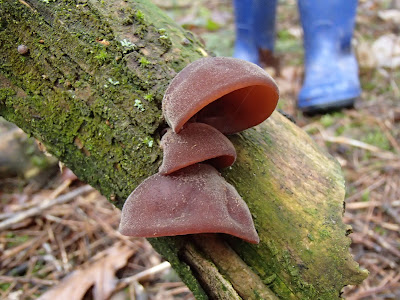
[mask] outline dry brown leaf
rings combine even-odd
[[[102,39],[97,39],[96,41],[101,44],[105,46],[109,46],[110,44],[110,42],[106,40]]]
[[[400,67],[400,37],[392,33],[390,33],[379,37],[372,45],[372,51],[378,63],[378,67],[386,67],[394,69]]]
[[[362,68],[371,69],[376,68],[376,67],[378,63],[376,57],[372,51],[371,50],[371,43],[361,40],[362,41],[358,41],[355,48],[359,65]]]
[[[104,300],[110,297],[117,283],[117,278],[114,276],[116,271],[126,265],[128,259],[133,255],[134,249],[120,243],[107,249],[99,254],[100,258],[96,260],[93,264],[87,266],[87,268],[75,271],[65,278],[56,286],[41,296],[38,300],[59,300],[82,299],[89,288],[93,286],[93,298],[96,300]]]
[[[388,22],[392,22],[396,24],[400,24],[400,10],[398,9],[388,9],[390,10],[386,10],[378,11],[378,16],[383,20]]]

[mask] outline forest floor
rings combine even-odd
[[[346,181],[346,209],[343,220],[353,226],[351,252],[362,267],[369,270],[370,275],[360,286],[345,286],[343,296],[347,299],[400,299],[400,36],[400,8],[392,9],[390,1],[364,0],[359,2],[354,43],[360,66],[360,77],[363,91],[354,108],[312,117],[304,116],[296,107],[296,96],[300,90],[303,74],[302,34],[295,0],[280,1],[278,10],[276,53],[280,68],[265,67],[277,81],[281,94],[279,108],[293,117],[298,125],[311,135],[316,142],[338,160],[342,167]],[[34,164],[26,164],[17,166],[19,177],[0,178],[0,299],[32,299],[42,295],[43,299],[193,299],[192,295],[167,263],[154,251],[146,240],[121,236],[117,231],[120,214],[106,199],[80,181],[66,168],[61,173],[57,164],[35,154]],[[197,34],[215,55],[231,56],[234,42],[233,12],[230,0],[198,0],[157,0],[156,3],[181,25]],[[19,140],[26,140],[18,129],[10,129],[7,125],[0,128],[0,136],[3,141],[11,134]],[[32,156],[34,145],[30,142],[23,150]],[[44,162],[52,166],[37,175],[38,166],[43,166]]]

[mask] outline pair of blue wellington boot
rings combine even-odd
[[[318,113],[352,106],[356,98],[360,96],[361,90],[358,75],[358,65],[351,47],[351,41],[354,29],[357,4],[357,0],[298,0],[298,6],[304,34],[305,64],[305,76],[302,88],[298,96],[298,108],[306,113]],[[277,0],[234,0],[236,31],[236,38],[234,56],[260,65],[260,54],[268,52],[273,53],[275,36],[275,21]]]

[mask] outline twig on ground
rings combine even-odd
[[[11,217],[0,223],[0,230],[4,230],[10,228],[14,224],[19,222],[27,218],[32,217],[39,214],[52,206],[65,203],[80,195],[95,190],[91,186],[85,185],[74,190],[64,195],[62,195],[52,200],[45,200],[37,206],[27,210],[19,213]]]
[[[390,283],[380,284],[379,286],[373,287],[370,288],[364,291],[362,291],[358,293],[354,296],[347,297],[347,300],[356,300],[366,298],[366,297],[376,295],[381,292],[390,290],[395,288],[399,288],[400,286],[400,281],[399,283],[400,276],[398,275],[397,277],[393,279]]]
[[[119,288],[123,288],[129,284],[136,281],[137,282],[145,279],[158,273],[166,270],[171,268],[171,266],[169,262],[165,261],[160,264],[152,267],[136,274],[132,276],[121,279],[120,278],[119,285],[117,286],[122,285],[123,286]]]
[[[334,143],[347,145],[362,149],[367,150],[377,157],[384,159],[395,160],[399,160],[400,156],[393,153],[389,151],[386,151],[380,148],[361,141],[343,136],[331,136],[327,134],[323,127],[319,124],[315,123],[312,123],[302,128],[306,131],[310,131],[312,129],[316,129],[320,132],[321,136],[324,141]]]
[[[367,189],[360,190],[356,193],[346,199],[346,202],[350,202],[361,197],[363,197],[361,196],[367,192],[370,192],[381,186],[385,183],[386,179],[385,177],[381,177],[366,188]],[[372,206],[367,206],[370,207]]]
[[[5,282],[11,283],[16,282],[25,283],[29,283],[43,285],[49,286],[53,285],[57,283],[57,281],[50,280],[46,280],[33,277],[28,277],[8,276],[4,276],[0,275],[0,282],[6,283]]]

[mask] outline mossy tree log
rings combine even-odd
[[[0,114],[45,144],[48,150],[74,171],[79,177],[95,187],[120,209],[128,194],[144,179],[157,172],[163,153],[159,147],[160,132],[166,125],[160,110],[163,93],[171,79],[187,64],[207,54],[195,37],[175,24],[156,7],[147,1],[115,0],[106,1],[88,0],[1,0],[0,9]],[[260,245],[252,245],[232,237],[220,235],[200,235],[149,239],[155,248],[168,259],[198,299],[336,299],[344,285],[360,283],[366,275],[353,260],[349,252],[349,227],[342,223],[344,183],[340,167],[335,160],[325,153],[300,129],[276,112],[271,118],[258,127],[230,137],[238,152],[238,159],[234,166],[223,172],[223,176],[234,185],[248,204],[261,240]],[[30,49],[24,56],[17,52],[17,47],[22,43]]]

